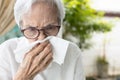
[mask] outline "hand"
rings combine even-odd
[[[52,56],[53,56],[52,51],[51,44],[47,41],[45,42],[44,42],[40,44],[38,44],[31,50],[26,54],[22,63],[21,63],[19,68],[17,72],[15,78],[14,76],[14,80],[32,80],[35,76],[35,75],[44,70],[45,70],[52,60],[53,59]]]

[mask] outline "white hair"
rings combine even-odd
[[[65,16],[64,6],[63,5],[61,0],[17,0],[14,7],[14,12],[15,20],[18,25],[19,26],[23,25],[21,24],[22,20],[23,19],[21,19],[24,14],[29,10],[30,10],[33,4],[38,1],[44,1],[51,2],[57,6],[58,10],[58,17],[60,20],[59,19],[61,25]]]

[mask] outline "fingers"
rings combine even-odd
[[[44,65],[48,64],[49,60],[54,59],[52,58],[53,54],[51,53],[47,55],[43,61],[43,62],[40,63]]]
[[[46,47],[45,47],[41,53],[40,51],[38,56],[37,54],[33,60],[32,58],[33,62],[32,60],[32,66],[29,71],[28,73],[31,74],[31,72],[32,72],[37,68],[39,64],[43,62],[47,55],[51,53],[51,57],[52,55],[52,51],[51,44],[49,42]]]
[[[50,41],[46,41],[40,44],[37,44],[32,50],[27,53],[25,58],[22,64],[25,64],[27,68],[27,74],[30,75],[34,75],[39,72],[45,70],[43,69],[47,69],[46,68],[50,63],[52,60],[52,55],[53,57],[52,51],[52,47],[50,43],[48,42]],[[29,65],[26,65],[26,63],[27,61],[28,63],[27,64]]]
[[[32,75],[40,72],[46,69],[51,62],[52,62],[53,58],[52,59],[53,54],[51,53],[49,53],[42,62],[38,65],[36,69],[34,70],[33,71],[31,74]]]
[[[28,73],[29,74],[30,74],[37,68],[39,63],[39,59],[37,55],[31,64],[32,65]]]
[[[26,55],[29,59],[32,59],[37,55],[44,50],[44,48],[48,45],[49,41],[45,41],[45,42],[37,44],[33,49],[29,51]]]
[[[33,49],[32,52],[35,53],[41,52],[49,43],[49,41],[45,41],[45,42],[38,44],[38,46]]]
[[[39,52],[38,58],[39,56],[39,61],[40,61],[44,60],[46,56],[50,53],[52,53],[52,51],[51,44],[48,44],[40,54]]]
[[[52,52],[51,54],[50,52],[40,64],[39,63],[38,71],[43,71],[45,68],[46,70],[46,68],[50,63],[53,59],[52,55],[53,56]]]
[[[53,53],[52,55],[52,49],[50,44],[48,44],[45,48],[39,55],[35,57],[32,63],[33,66],[31,68],[29,72],[29,73],[33,71],[34,71],[35,68],[38,67],[39,64],[43,62],[46,57],[50,55],[48,54],[50,54],[52,58]]]

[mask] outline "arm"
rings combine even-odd
[[[82,61],[81,52],[79,48],[76,44],[72,43],[70,43],[68,49],[65,61],[64,65],[65,63],[65,66],[63,66],[64,69],[63,74],[65,75],[62,75],[66,77],[65,78],[64,80],[85,80],[85,77],[83,69]]]
[[[73,68],[74,68],[74,71],[73,71],[73,80],[85,80],[85,75],[84,76],[83,63],[82,63],[82,57],[81,54],[83,53],[81,51],[80,48],[76,44],[72,43],[69,45],[69,51],[68,52],[71,54],[71,59],[73,60],[71,62],[73,62],[74,61],[74,67]],[[75,60],[75,61],[74,61]]]
[[[74,80],[85,80],[84,70],[83,69],[82,62],[81,55],[79,55],[76,62],[75,69]]]
[[[52,55],[52,51],[51,44],[47,41],[45,42],[44,42],[40,44],[38,44],[32,49],[28,52],[26,54],[24,57],[24,58],[18,69],[16,74],[15,75],[13,80],[33,80],[34,77],[40,72],[41,72],[46,69],[49,64],[51,63],[53,54]]]
[[[5,47],[0,46],[0,80],[12,80],[11,73],[9,67],[10,69],[10,64],[9,66],[10,62],[9,64],[9,58],[7,54],[7,50],[6,48],[6,52],[4,48]]]

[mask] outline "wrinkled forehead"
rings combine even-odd
[[[33,24],[36,24],[44,26],[44,25],[41,24],[45,24],[46,25],[50,23],[58,22],[58,10],[56,6],[56,5],[48,3],[42,2],[37,2],[33,4],[31,8],[28,12],[24,14],[23,19],[24,24],[27,25],[32,24],[34,26]]]
[[[55,4],[51,3],[50,5],[50,3],[42,2],[37,2],[39,3],[34,3],[32,6],[32,7],[29,12],[34,14],[38,14],[37,13],[42,17],[42,16],[45,17],[58,17],[58,10]]]

